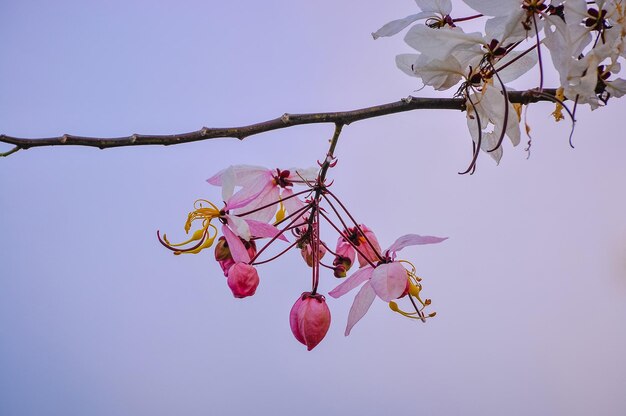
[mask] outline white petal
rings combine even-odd
[[[455,50],[469,48],[478,44],[484,44],[483,36],[479,33],[465,33],[459,28],[451,28],[433,29],[423,25],[415,25],[407,33],[404,39],[408,45],[428,56],[435,59],[444,59]]]
[[[387,37],[392,36],[398,33],[407,27],[412,23],[420,19],[427,18],[433,16],[434,14],[430,12],[422,12],[420,13],[414,14],[406,17],[402,19],[398,19],[387,23],[375,32],[372,33],[372,37],[376,39],[380,37]]]
[[[415,0],[415,1],[419,8],[423,11],[431,12],[435,12],[443,16],[448,15],[452,11],[452,7],[451,0]]]
[[[396,66],[403,72],[408,75],[413,77],[418,76],[414,72],[413,67],[415,63],[419,56],[420,55],[414,54],[401,54],[396,56]]]
[[[510,14],[512,10],[515,10],[521,6],[521,0],[462,0],[470,7],[482,14],[489,16],[501,16]]]
[[[235,174],[232,166],[223,171],[221,176],[222,192],[222,201],[228,201],[234,193],[235,181]]]
[[[236,216],[232,215],[226,215],[227,222],[229,227],[233,232],[237,236],[249,242],[251,235],[249,227],[245,220]]]

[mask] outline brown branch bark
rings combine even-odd
[[[241,127],[211,128],[204,127],[199,130],[187,133],[167,135],[145,135],[135,134],[123,137],[107,138],[78,136],[67,134],[58,137],[42,138],[21,138],[4,135],[0,135],[0,142],[15,145],[12,149],[4,153],[0,153],[0,157],[9,155],[19,150],[47,146],[88,146],[103,149],[115,147],[153,145],[171,145],[220,138],[236,138],[241,140],[253,135],[278,129],[307,124],[332,123],[339,125],[345,125],[358,121],[391,114],[422,109],[465,110],[465,101],[461,98],[424,98],[410,96],[395,102],[350,111],[300,114],[286,114],[274,119]],[[539,101],[551,101],[547,98],[538,96],[531,90],[527,91],[508,92],[510,102],[526,104]],[[555,90],[549,90],[543,89],[544,94],[554,96]]]

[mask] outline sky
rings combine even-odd
[[[626,411],[626,237],[622,119],[626,103],[615,99],[598,111],[579,110],[573,150],[568,146],[569,124],[551,121],[552,104],[535,104],[526,113],[532,136],[531,154],[506,142],[500,165],[481,154],[475,176],[458,176],[470,161],[471,142],[463,112],[421,110],[346,125],[337,148],[338,164],[329,174],[334,190],[357,218],[375,231],[383,248],[407,232],[450,237],[442,244],[404,249],[403,256],[415,263],[437,316],[424,325],[402,318],[378,300],[348,338],[343,335],[352,296],[328,301],[333,321],[325,340],[311,352],[293,338],[288,323],[289,310],[299,295],[310,287],[310,272],[296,252],[259,268],[261,283],[255,297],[234,300],[210,251],[193,256],[173,256],[156,241],[156,229],[182,239],[185,218],[197,198],[220,199],[219,190],[204,181],[228,165],[249,164],[277,168],[313,166],[325,156],[332,125],[309,125],[266,133],[243,140],[223,139],[166,147],[143,147],[102,150],[77,147],[35,148],[0,159],[0,415],[154,415],[329,414],[467,415],[510,414],[623,415]],[[395,68],[395,54],[411,52],[400,37],[373,41],[370,33],[388,21],[417,12],[411,0],[364,2],[212,1],[0,1],[2,49],[0,71],[0,133],[31,138],[68,134],[99,136],[179,132],[260,122],[283,114],[347,110],[394,101],[409,95],[436,96]],[[319,289],[325,294],[339,282],[330,274],[323,275]],[[519,88],[537,86],[531,76]],[[324,229],[330,243],[337,238]]]

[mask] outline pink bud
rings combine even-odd
[[[334,262],[333,261],[334,266],[333,270],[335,278],[342,278],[346,277],[347,273],[347,271],[345,265],[340,262],[339,261],[336,265],[335,262],[336,262],[342,258],[336,258]]]
[[[313,250],[310,244],[305,244],[301,249],[301,255],[304,260],[309,267],[313,267],[314,260],[313,257]],[[322,259],[326,253],[326,248],[320,244],[318,251],[318,260]]]
[[[333,265],[338,266],[339,264],[343,265],[346,273],[349,270],[354,262],[355,258],[356,252],[350,243],[346,241],[343,237],[339,237],[336,247],[335,251],[337,255],[334,261],[333,260]]]
[[[224,276],[228,277],[228,272],[231,267],[235,264],[235,261],[231,258],[227,258],[229,259],[222,260],[218,260],[218,263],[222,269],[224,274]]]
[[[233,294],[237,298],[243,298],[254,295],[255,292],[259,284],[259,277],[255,268],[248,264],[240,262],[230,267],[227,274],[227,283]]]
[[[318,294],[314,295],[309,292],[304,292],[298,299],[293,306],[290,313],[290,325],[293,334],[298,341],[307,346],[309,351],[319,344],[325,336],[329,328],[331,320],[330,312],[325,300],[324,296]]]

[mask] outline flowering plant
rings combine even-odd
[[[213,222],[220,222],[222,235],[215,246],[215,257],[226,277],[228,286],[237,299],[254,295],[260,282],[256,266],[278,259],[292,249],[298,249],[306,265],[311,268],[311,289],[298,297],[289,315],[289,321],[294,337],[310,350],[319,344],[328,331],[331,320],[330,310],[323,295],[317,293],[321,268],[329,269],[336,278],[344,279],[358,257],[359,269],[328,294],[337,299],[360,284],[365,283],[355,299],[349,314],[345,335],[349,334],[352,328],[363,316],[376,296],[389,304],[392,310],[407,317],[423,321],[436,314],[423,312],[432,301],[420,298],[421,282],[412,263],[397,259],[396,253],[408,245],[440,243],[444,238],[408,234],[402,237],[383,252],[373,231],[357,221],[331,189],[326,180],[327,171],[336,165],[337,161],[333,153],[342,128],[338,124],[327,156],[317,169],[268,169],[252,166],[230,166],[207,180],[212,185],[221,186],[224,205],[221,209],[208,200],[197,200],[193,211],[188,214],[184,228],[188,234],[196,221],[201,225],[185,242],[172,244],[165,234],[157,233],[158,240],[175,254],[198,253],[214,244],[219,230]],[[329,247],[321,237],[321,223],[329,225],[338,235],[336,248]],[[267,259],[261,259],[264,253],[279,240],[288,245]],[[414,311],[407,312],[400,310],[395,301],[407,297]],[[330,263],[323,260],[328,252],[335,258]],[[297,186],[304,189],[294,191]]]
[[[526,92],[528,100],[539,97],[555,102],[557,107],[553,115],[557,121],[564,118],[562,111],[566,111],[572,123],[572,133],[575,121],[576,105],[588,103],[593,110],[606,104],[611,97],[622,97],[626,92],[626,80],[617,76],[625,55],[626,17],[624,0],[600,0],[596,1],[570,0],[548,4],[545,0],[462,0],[478,14],[454,18],[451,0],[415,0],[421,12],[388,23],[372,34],[374,39],[395,35],[417,21],[424,21],[411,27],[403,40],[419,54],[401,54],[396,57],[397,67],[408,75],[419,78],[424,85],[441,91],[459,86],[455,95],[465,100],[467,122],[473,145],[471,162],[463,173],[474,172],[479,151],[483,150],[498,162],[502,156],[502,143],[506,135],[515,147],[520,143],[521,104],[514,105],[509,101],[508,92],[513,91],[507,84],[537,67],[539,79],[537,88]],[[553,66],[559,75],[560,85],[554,95],[544,92],[545,52],[550,52]],[[461,23],[484,19],[484,31],[467,33],[462,30]],[[567,99],[574,103],[571,110],[563,101]]]

